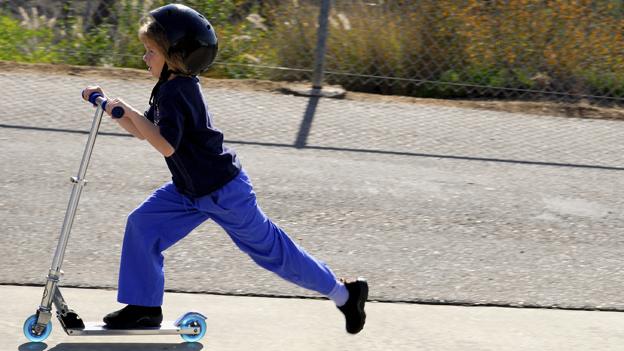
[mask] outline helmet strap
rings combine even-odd
[[[156,99],[159,90],[161,85],[168,80],[173,71],[169,70],[167,63],[165,62],[161,71],[160,76],[158,81],[153,88],[151,94],[149,102],[149,105],[153,105],[154,102],[157,102]]]

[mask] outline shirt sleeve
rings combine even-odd
[[[173,95],[164,95],[159,100],[156,113],[158,114],[157,123],[161,134],[176,151],[180,144],[183,135],[185,115],[180,105],[182,100]]]

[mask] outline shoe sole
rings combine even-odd
[[[157,328],[161,326],[162,319],[161,317],[159,322],[158,319],[154,322],[153,318],[147,317],[143,317],[145,318],[141,318],[135,322],[122,325],[111,325],[105,322],[105,327],[108,329],[131,329],[152,328]]]

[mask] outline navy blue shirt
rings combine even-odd
[[[145,113],[145,117],[159,127],[160,133],[171,145],[176,151],[170,156],[165,158],[168,167],[172,175],[172,180],[179,192],[192,197],[200,197],[208,194],[220,188],[239,174],[241,165],[234,151],[223,145],[223,135],[221,131],[214,127],[211,115],[202,93],[198,77],[177,76],[161,85],[153,104]]]

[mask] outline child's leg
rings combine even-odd
[[[167,183],[157,190],[129,215],[127,222],[122,251],[118,289],[118,301],[126,304],[144,306],[158,306],[162,304],[164,289],[163,256],[161,252],[183,238],[196,227],[209,217],[194,209],[192,203],[177,191],[172,183]]]
[[[237,246],[251,257],[257,264],[275,273],[284,279],[305,288],[316,291],[326,296],[330,295],[338,283],[335,275],[324,263],[314,258],[290,239],[284,231],[269,220],[257,205],[251,182],[242,170],[240,175],[225,186],[212,194],[198,199],[198,210],[207,212],[212,219],[225,229]]]

